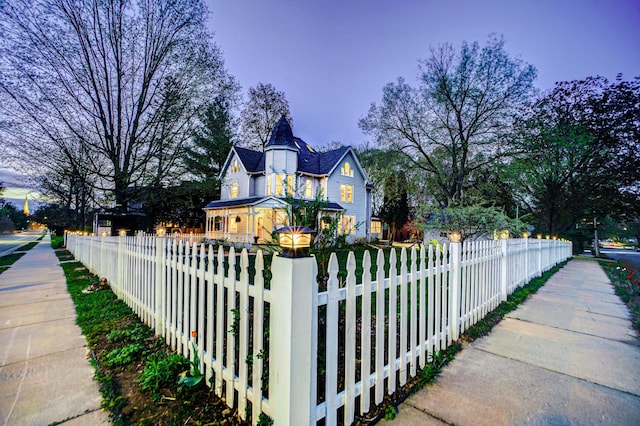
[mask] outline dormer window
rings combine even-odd
[[[350,164],[349,162],[345,162],[343,166],[341,168],[341,175],[344,176],[349,177],[353,177],[353,169]]]
[[[235,158],[231,168],[231,172],[234,173],[239,172],[241,169],[238,161],[237,158]]]

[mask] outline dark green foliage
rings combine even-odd
[[[6,202],[0,201],[0,232],[17,230],[26,229],[28,225],[28,219],[22,210],[17,209],[13,204]]]
[[[119,349],[115,349],[108,353],[103,359],[103,365],[108,368],[119,367],[123,367],[135,361],[139,360],[145,351],[145,347],[138,343],[131,343]]]
[[[524,111],[514,139],[517,154],[511,164],[510,179],[521,200],[521,206],[534,216],[539,232],[557,235],[573,228],[584,219],[602,218],[606,215],[619,216],[627,213],[630,206],[638,203],[637,183],[640,179],[640,158],[637,154],[640,133],[638,117],[640,113],[640,80],[611,82],[601,77],[589,77],[584,80],[556,83],[555,87],[536,101],[529,109]]]
[[[64,245],[64,236],[53,236],[52,234],[51,239],[51,245],[54,250],[57,249],[62,248]]]
[[[139,379],[140,386],[143,390],[152,394],[154,400],[158,401],[161,397],[160,392],[163,388],[173,388],[178,381],[180,373],[189,368],[189,362],[184,356],[172,353],[158,352],[150,356],[147,360],[144,370]]]
[[[396,230],[401,229],[409,219],[409,208],[407,190],[408,186],[406,177],[403,171],[397,169],[395,173],[389,174],[385,179],[383,185],[384,196],[383,197],[383,204],[380,210],[379,215],[382,220],[389,225],[389,240],[394,241]]]

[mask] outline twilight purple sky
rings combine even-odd
[[[287,96],[294,122],[294,134],[314,146],[324,145],[333,140],[356,146],[369,138],[358,129],[357,121],[366,114],[371,103],[379,101],[384,85],[402,76],[413,85],[418,71],[418,60],[428,57],[429,47],[448,42],[458,49],[462,41],[479,41],[482,46],[491,32],[505,37],[507,52],[535,66],[538,71],[537,87],[544,90],[552,88],[556,81],[569,81],[599,74],[613,81],[619,71],[626,80],[640,75],[640,0],[448,0],[323,0],[206,0],[211,12],[210,27],[215,33],[214,40],[223,50],[228,70],[239,80],[244,92],[259,82],[270,83]]]
[[[552,88],[555,81],[567,81],[600,74],[612,80],[620,71],[626,80],[640,75],[640,0],[322,0],[206,0],[211,12],[210,27],[215,34],[214,41],[221,47],[229,70],[246,90],[259,82],[270,83],[286,94],[294,121],[294,133],[315,147],[337,140],[355,146],[368,139],[358,128],[357,121],[366,114],[371,103],[379,101],[384,85],[402,76],[413,84],[418,71],[418,60],[428,57],[429,47],[448,42],[458,48],[463,41],[484,43],[491,32],[505,37],[507,52],[535,66],[538,71],[537,87],[544,90]],[[9,188],[5,196],[21,207],[26,193],[36,195],[19,172],[0,168],[0,180]]]

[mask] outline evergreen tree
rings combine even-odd
[[[216,199],[220,197],[220,182],[219,175],[226,159],[233,145],[234,137],[234,121],[230,111],[230,102],[222,97],[218,97],[209,104],[201,118],[203,125],[196,133],[192,141],[192,145],[186,148],[183,160],[188,172],[199,185],[209,198]]]

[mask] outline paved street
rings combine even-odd
[[[630,250],[614,249],[601,249],[602,254],[606,256],[619,261],[627,264],[637,271],[640,271],[640,252]]]

